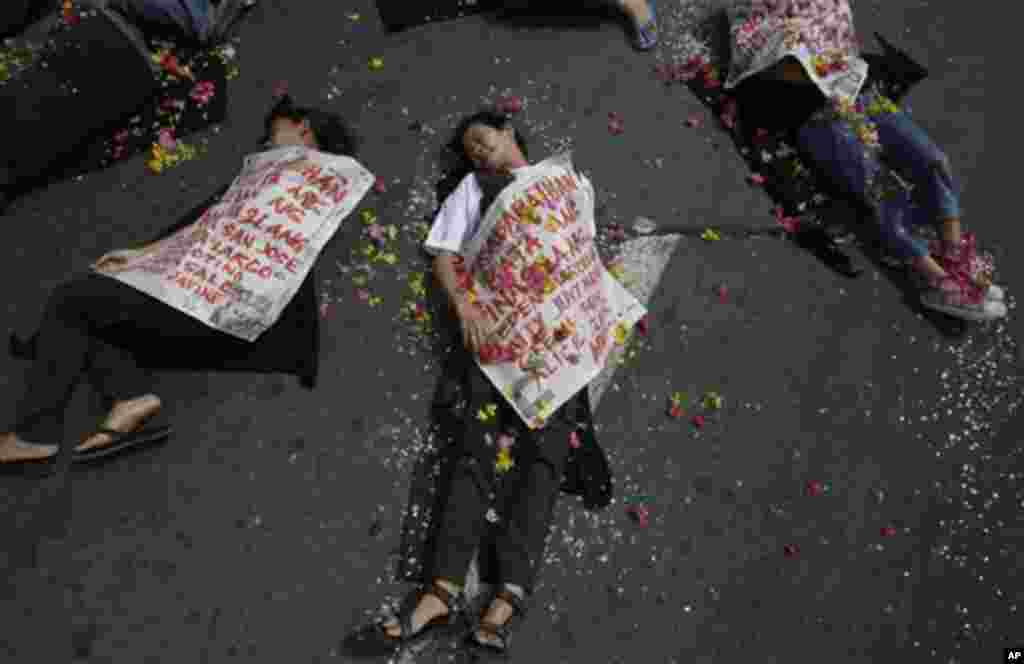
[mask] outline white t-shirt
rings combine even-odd
[[[424,245],[426,252],[434,257],[442,253],[461,254],[462,249],[476,233],[486,211],[479,210],[484,194],[473,172],[464,177],[458,186],[445,200],[434,221]],[[517,177],[527,170],[528,166],[510,170],[512,176]]]

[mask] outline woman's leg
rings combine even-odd
[[[910,177],[919,193],[918,197],[925,219],[930,223],[940,224],[944,243],[949,248],[955,247],[960,241],[960,222],[961,212],[956,182],[949,159],[943,151],[935,145],[922,128],[903,110],[891,113],[882,113],[874,118],[886,158],[899,171]]]
[[[867,153],[865,147],[842,120],[811,120],[797,130],[797,141],[800,149],[843,193],[866,204],[875,214],[883,244],[898,258],[905,260],[923,259],[929,255],[926,243],[909,235],[906,225],[915,223],[912,203],[905,193],[898,192],[880,199],[874,189],[878,180],[884,176],[882,164],[871,154]]]
[[[100,377],[106,374],[108,384],[116,376],[119,387],[113,392],[119,397],[128,396],[138,397],[148,394],[148,381],[131,356],[107,348],[95,333],[101,328],[146,313],[140,308],[146,296],[114,280],[96,275],[87,275],[68,282],[56,288],[50,297],[36,339],[36,357],[29,372],[25,396],[18,406],[13,433],[22,441],[53,444],[63,439],[64,412],[79,381],[91,364]],[[100,360],[99,364],[92,362],[95,354]]]

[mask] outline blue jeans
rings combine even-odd
[[[842,192],[865,203],[873,212],[886,247],[896,258],[907,259],[928,256],[928,244],[908,234],[908,227],[925,225],[960,217],[959,195],[948,158],[903,109],[870,116],[877,127],[885,165],[877,157],[866,153],[864,146],[851,130],[848,123],[841,119],[822,120],[814,117],[797,131],[797,145]],[[885,177],[885,169],[890,167],[913,184],[913,195],[898,187],[881,199],[873,194],[869,183]],[[875,92],[870,90],[861,94],[859,98],[867,108],[875,98]]]
[[[206,41],[212,29],[209,13],[210,7],[209,0],[116,0],[110,4],[120,6],[139,19],[157,26],[173,28],[182,32],[185,36],[201,43]]]

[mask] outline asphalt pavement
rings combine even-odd
[[[549,26],[474,16],[387,35],[370,0],[332,3],[261,1],[239,33],[239,77],[231,81],[228,122],[205,135],[209,153],[156,176],[146,172],[142,157],[25,196],[7,212],[0,273],[6,297],[5,329],[31,330],[52,288],[110,249],[140,244],[229,179],[257,142],[274,86],[284,80],[295,99],[343,113],[364,139],[361,161],[387,184],[360,206],[400,229],[396,264],[365,265],[358,213],[339,231],[316,270],[324,317],[320,384],[312,394],[285,376],[161,373],[156,385],[177,435],[163,446],[42,479],[0,477],[1,661],[14,663],[357,662],[344,641],[383,605],[401,599],[417,573],[432,501],[431,464],[437,453],[427,409],[439,374],[439,337],[401,312],[426,264],[416,240],[435,209],[440,149],[458,118],[503,95],[521,96],[534,159],[568,148],[599,191],[599,226],[627,231],[603,234],[602,249],[649,308],[647,327],[600,385],[596,420],[615,475],[617,501],[596,514],[563,497],[530,615],[512,641],[512,661],[552,663],[1001,662],[1003,647],[1023,645],[1024,479],[1016,290],[1024,269],[1010,251],[1024,236],[1010,217],[1005,173],[983,140],[988,109],[1008,108],[1013,89],[984,83],[992,20],[965,3],[863,2],[854,7],[862,34],[879,30],[932,70],[910,97],[915,116],[949,155],[961,182],[966,225],[996,258],[997,281],[1009,289],[1010,316],[995,323],[965,326],[922,312],[904,275],[853,251],[867,268],[858,280],[841,277],[781,235],[700,237],[702,229],[770,226],[773,205],[712,118],[694,128],[685,120],[707,110],[685,87],[659,84],[652,66],[687,58],[700,48],[687,32],[713,8],[710,1],[659,3],[663,43],[651,54],[634,53],[615,22],[564,18]],[[24,364],[4,355],[0,360],[0,418],[9,422],[26,373]],[[473,661],[458,645],[438,639],[397,654],[403,662]],[[103,413],[84,387],[68,415],[68,443],[89,431]],[[644,238],[628,230],[639,215],[674,231]],[[686,417],[667,415],[668,398],[686,392]],[[650,520],[641,525],[626,508],[645,501]],[[609,132],[608,113],[622,117],[623,133]],[[718,409],[700,404],[711,391],[722,398]],[[994,136],[1012,135],[995,113]]]

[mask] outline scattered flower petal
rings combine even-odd
[[[272,93],[273,97],[283,97],[288,93],[289,85],[286,80],[279,80],[274,86]]]
[[[703,125],[703,118],[698,114],[691,114],[686,121],[686,125],[692,128],[701,128]]]
[[[693,425],[698,428],[702,428],[705,423],[705,416],[697,414],[692,419]]]
[[[824,492],[824,488],[823,484],[819,481],[815,480],[811,480],[806,483],[806,491],[807,495],[814,497],[821,496]]]
[[[788,544],[783,546],[783,551],[784,555],[788,558],[794,558],[798,556],[800,552],[800,547],[795,544]]]
[[[759,186],[763,186],[766,182],[766,178],[762,175],[757,173],[753,173],[748,176],[749,182],[754,185]]]
[[[384,62],[383,58],[378,57],[374,57],[369,60],[369,68],[374,71],[381,70],[384,66]]]
[[[496,109],[499,113],[508,114],[514,114],[520,112],[524,106],[521,98],[516,96],[506,96],[498,99],[496,103]]]
[[[578,449],[581,445],[581,441],[577,431],[573,430],[569,436],[569,444],[572,449]]]
[[[894,537],[897,533],[897,529],[892,526],[881,527],[880,532],[881,536],[886,537]]]
[[[375,180],[373,187],[374,191],[379,194],[385,193],[386,189],[386,185],[384,179],[378,175]]]
[[[701,238],[706,241],[717,241],[721,239],[721,237],[719,233],[713,229],[709,228],[702,233]]]

